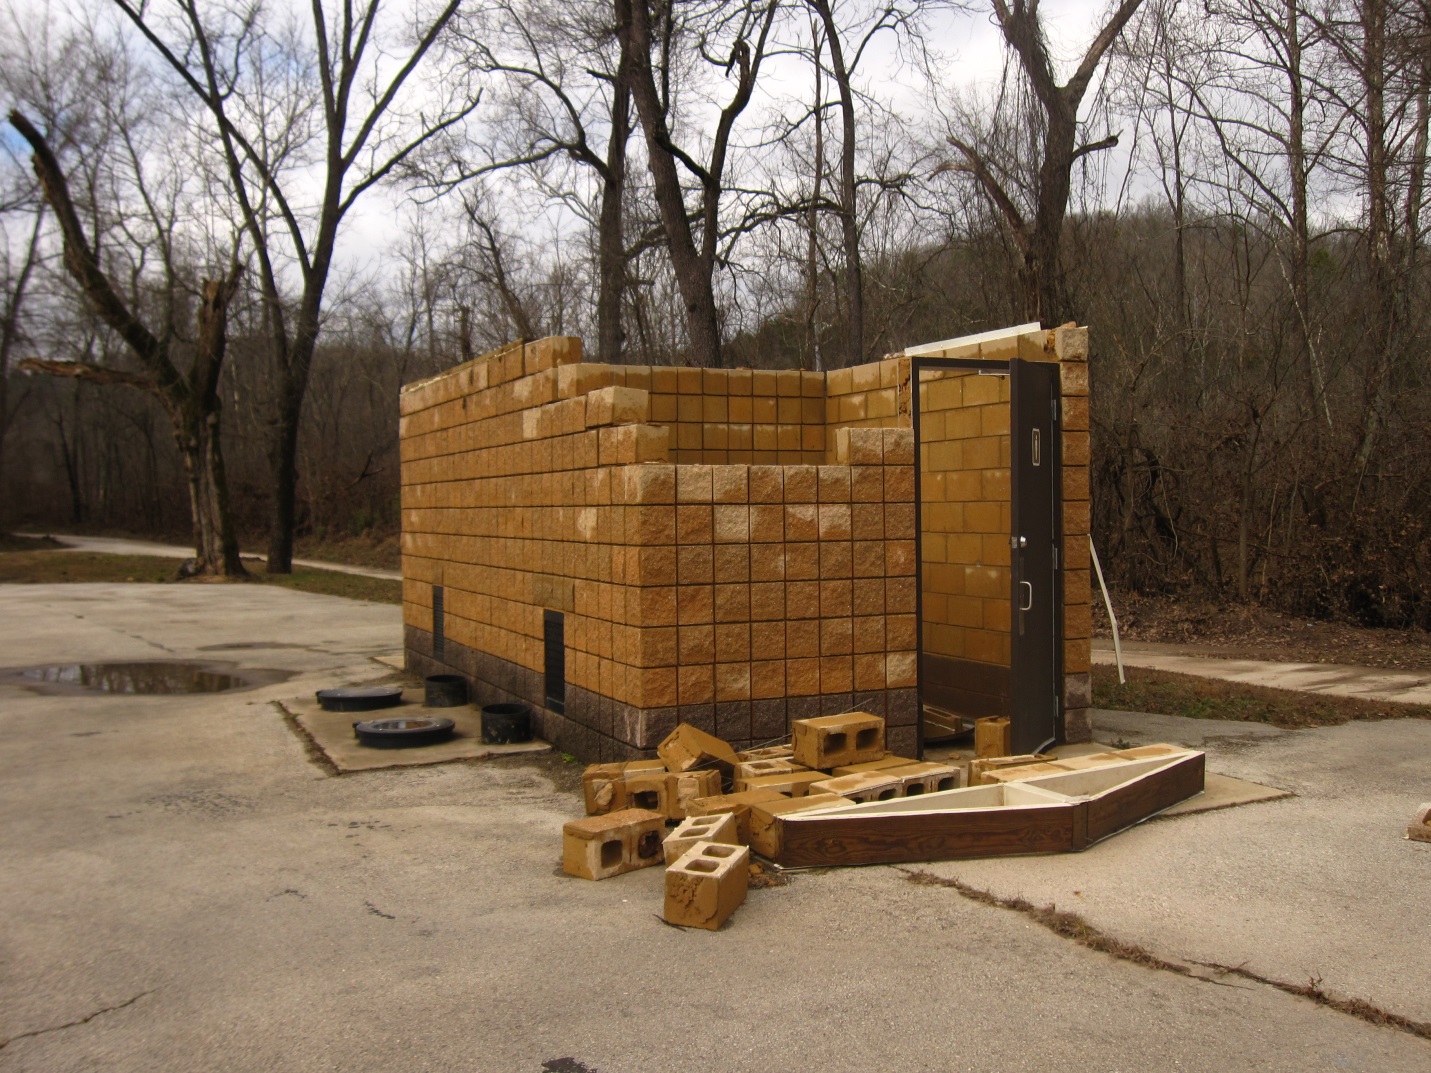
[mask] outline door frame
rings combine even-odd
[[[925,722],[924,713],[925,687],[924,662],[923,581],[923,522],[921,437],[920,374],[923,370],[955,370],[1012,377],[1013,367],[1012,360],[910,356],[910,409],[914,440],[914,489],[916,520],[915,543],[916,582],[916,632],[917,660],[916,687],[918,756],[923,759]],[[1055,450],[1055,497],[1052,524],[1058,567],[1055,572],[1055,611],[1053,615],[1054,682],[1058,692],[1055,727],[1063,712],[1062,682],[1063,617],[1062,608],[1062,505],[1061,452]],[[1010,510],[1019,492],[1017,467],[1010,458]],[[1014,423],[1015,402],[1010,391],[1010,441],[1019,432]],[[1011,592],[1010,632],[1014,630],[1013,597]],[[1053,439],[1056,446],[1060,437],[1056,418]],[[1014,674],[1011,645],[1010,677]]]

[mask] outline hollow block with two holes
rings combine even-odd
[[[563,869],[567,874],[587,879],[598,880],[661,863],[663,859],[662,844],[666,818],[660,813],[642,809],[625,809],[606,814],[569,822],[563,827]]]
[[[828,770],[836,766],[879,760],[885,754],[885,719],[868,713],[854,712],[845,714],[796,720],[792,723],[792,745],[794,761],[808,768]]]
[[[750,851],[748,847],[699,840],[678,860],[667,868],[665,879],[664,919],[673,924],[714,930],[719,928],[744,901],[748,890]]]

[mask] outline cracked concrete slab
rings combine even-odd
[[[106,655],[154,642],[187,659],[209,643],[302,642],[251,656],[294,671],[292,682],[239,695],[55,698],[0,684],[0,901],[0,1025],[2,1073],[210,1071],[588,1070],[765,1073],[787,1056],[830,1073],[888,1068],[949,1071],[1203,1071],[1330,1070],[1423,1073],[1431,1044],[1248,982],[1229,987],[1134,966],[1072,944],[1014,913],[978,905],[949,890],[915,887],[894,868],[866,868],[797,875],[786,886],[754,891],[729,926],[715,933],[678,931],[658,921],[663,876],[654,868],[596,884],[558,875],[561,824],[581,811],[575,768],[552,756],[379,771],[338,779],[316,766],[270,701],[373,672],[368,653],[393,649],[399,611],[278,590],[260,607],[245,587],[122,586],[50,586],[48,593],[0,587],[0,646],[17,664]],[[1017,860],[1000,884],[1034,894],[1065,860],[1086,869],[1101,900],[1109,871],[1097,855],[1121,847],[1150,904],[1142,917],[1109,899],[1094,909],[1114,933],[1135,930],[1155,948],[1225,929],[1244,904],[1259,915],[1279,890],[1290,919],[1213,937],[1242,960],[1280,951],[1285,929],[1316,920],[1316,938],[1351,970],[1334,981],[1385,1002],[1425,985],[1422,933],[1406,929],[1415,894],[1368,844],[1365,819],[1319,848],[1320,812],[1293,826],[1296,842],[1270,854],[1263,817],[1303,805],[1301,798],[1150,824],[1079,856]],[[1343,794],[1393,742],[1369,753],[1338,738],[1311,737],[1218,752],[1225,772],[1306,791],[1318,782]],[[1371,890],[1364,910],[1332,900],[1356,878]],[[84,1018],[146,990],[142,1001],[61,1030],[27,1035]],[[665,1026],[700,1024],[699,1042]]]

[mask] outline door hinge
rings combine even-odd
[[[1059,399],[1055,396],[1051,401],[1051,406],[1052,418],[1055,423],[1059,420]]]
[[[1054,570],[1058,570],[1060,565],[1060,548],[1055,544],[1052,548],[1052,557]]]

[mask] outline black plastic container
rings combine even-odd
[[[497,703],[483,706],[481,721],[481,741],[485,744],[511,744],[528,742],[532,739],[531,710],[525,703]]]
[[[402,691],[400,687],[371,686],[367,687],[338,687],[316,691],[316,698],[323,710],[339,712],[364,712],[393,707],[401,703]]]
[[[446,718],[414,717],[395,717],[374,720],[355,722],[353,726],[355,734],[362,745],[380,748],[403,748],[433,744],[450,738],[454,730],[454,721]]]
[[[425,705],[430,708],[457,707],[465,705],[468,699],[467,682],[463,675],[449,674],[439,674],[425,677]]]

